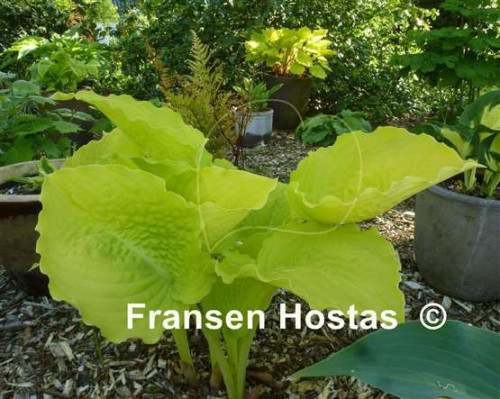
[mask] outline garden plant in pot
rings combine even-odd
[[[36,160],[43,157],[60,158],[70,155],[72,146],[70,141],[65,135],[78,132],[79,128],[64,114],[57,111],[46,111],[44,105],[49,104],[54,105],[55,101],[40,95],[40,87],[34,83],[20,80],[13,83],[9,89],[0,90],[0,262],[29,293],[36,294],[45,292],[47,282],[45,277],[37,270],[29,272],[32,266],[38,259],[35,252],[36,233],[34,229],[41,206],[38,197],[41,176],[50,172],[51,168],[45,160],[41,166]],[[24,180],[24,177],[39,174],[38,178]],[[56,167],[60,162],[54,162]]]
[[[16,68],[21,71],[20,75],[41,86],[46,97],[55,91],[70,92],[87,85],[94,79],[99,77],[108,64],[105,55],[105,46],[87,39],[73,30],[69,30],[63,34],[55,34],[49,39],[33,36],[23,38],[14,43],[3,55],[4,61],[0,69],[11,68]],[[52,111],[57,108],[65,108],[74,113],[86,114],[90,117],[77,119],[73,121],[81,127],[81,132],[77,135],[72,134],[68,136],[78,147],[87,143],[95,137],[90,131],[93,124],[91,108],[86,103],[72,99],[66,101],[62,101],[57,104],[45,103],[47,110]]]
[[[293,130],[299,125],[301,118],[307,107],[311,89],[311,76],[321,79],[324,79],[329,68],[327,56],[335,54],[333,50],[329,49],[332,41],[325,39],[328,30],[322,29],[314,30],[305,27],[298,29],[289,29],[285,28],[279,29],[270,28],[252,34],[250,39],[245,44],[247,54],[245,60],[264,64],[272,73],[264,75],[268,89],[280,84],[284,85],[271,98],[270,106],[274,111],[274,128],[280,130]]]
[[[483,95],[465,109],[457,125],[429,124],[417,126],[416,131],[431,134],[454,149],[465,159],[475,159],[486,168],[467,171],[463,182],[449,181],[442,185],[433,187],[417,196],[415,244],[417,262],[422,275],[432,286],[449,295],[459,298],[474,301],[500,300],[500,191],[498,186],[500,182],[500,89]]]
[[[267,90],[265,82],[255,82],[249,78],[244,78],[244,86],[234,86],[235,91],[240,94],[244,103],[245,107],[248,107],[250,111],[244,127],[242,140],[244,145],[252,145],[269,138],[273,130],[273,118],[274,110],[269,107],[269,98],[282,87],[282,83]]]

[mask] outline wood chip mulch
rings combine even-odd
[[[214,392],[209,389],[210,370],[205,340],[196,332],[191,335],[192,350],[201,381],[200,388],[194,389],[187,386],[182,377],[174,342],[168,333],[157,345],[146,345],[137,340],[114,345],[101,337],[97,329],[83,324],[77,311],[67,304],[44,297],[38,298],[29,297],[18,288],[4,270],[0,267],[0,399],[103,398],[224,398],[224,391]],[[305,380],[291,383],[287,378],[294,372],[321,359],[353,342],[362,335],[347,328],[335,333],[330,330],[279,330],[277,318],[279,304],[285,302],[290,309],[299,299],[288,293],[280,291],[276,295],[268,312],[266,330],[259,331],[252,347],[247,383],[252,398],[331,399],[388,399],[392,397],[349,377]],[[413,243],[414,212],[412,198],[371,222],[396,246],[403,265],[401,287],[407,299],[407,319],[418,319],[420,309],[428,302],[439,302],[446,308],[450,319],[456,319],[500,333],[500,303],[477,304],[460,301],[441,295],[426,284],[420,276],[414,260]],[[309,151],[291,135],[280,133],[275,135],[270,144],[247,150],[247,168],[285,181],[290,171]]]

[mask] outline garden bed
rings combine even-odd
[[[200,389],[192,389],[186,386],[181,375],[175,346],[170,334],[155,345],[146,345],[136,340],[115,345],[102,338],[97,329],[82,324],[78,312],[69,305],[46,298],[30,298],[16,287],[4,270],[0,268],[0,347],[5,348],[0,353],[0,389],[7,397],[26,398],[122,397],[165,398],[183,398],[224,397],[224,392],[210,392],[209,387],[209,361],[205,342],[201,334],[196,333],[191,338],[195,362],[201,378]],[[252,347],[248,376],[248,386],[255,399],[259,389],[261,398],[389,398],[384,394],[350,378],[319,379],[291,382],[286,379],[292,373],[341,349],[360,337],[360,333],[347,329],[334,333],[330,330],[279,330],[277,318],[279,304],[285,302],[291,307],[299,299],[285,292],[278,292],[268,312],[266,329],[259,331]],[[408,319],[418,319],[420,309],[428,302],[442,303],[447,310],[449,318],[459,320],[500,333],[500,303],[476,304],[453,300],[437,293],[422,281],[415,264],[413,249],[414,201],[410,199],[369,223],[375,224],[384,236],[390,240],[399,252],[403,266],[401,287],[406,297]],[[277,133],[269,145],[256,147],[247,151],[246,167],[251,170],[284,180],[308,151],[293,135]]]

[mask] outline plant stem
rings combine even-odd
[[[231,368],[227,358],[222,347],[219,333],[203,328],[203,333],[208,342],[210,351],[215,359],[222,375],[225,383],[228,396],[231,399],[242,399],[242,397],[238,397],[235,382]]]
[[[237,368],[236,377],[236,386],[238,393],[239,397],[242,398],[244,394],[245,390],[246,375],[246,371],[248,363],[248,359],[251,345],[253,341],[255,333],[255,330],[251,331],[243,337],[239,339],[239,348]]]
[[[193,363],[190,351],[189,343],[187,335],[187,331],[184,329],[173,329],[172,332],[180,357],[181,361],[181,368],[184,375],[187,380],[191,386],[198,386],[198,380],[196,372]]]
[[[476,182],[476,168],[470,170],[468,170],[464,172],[464,187],[466,191],[466,192],[470,192],[474,189]]]
[[[497,187],[500,183],[500,172],[495,172],[490,178],[486,186],[484,191],[487,197],[491,198],[494,197],[494,193]]]

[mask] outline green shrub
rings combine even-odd
[[[313,109],[335,114],[340,109],[365,110],[376,121],[389,119],[393,117],[428,113],[431,107],[429,98],[435,98],[422,83],[406,77],[401,77],[400,68],[390,61],[394,53],[401,50],[406,32],[416,26],[425,27],[428,11],[416,8],[411,0],[341,0],[335,1],[313,0],[304,1],[300,0],[272,0],[263,2],[259,0],[220,1],[188,0],[181,2],[174,0],[146,1],[144,12],[149,18],[150,24],[145,31],[151,43],[172,75],[188,73],[185,61],[189,55],[191,30],[195,30],[203,42],[213,45],[214,57],[221,62],[224,74],[230,85],[236,84],[241,76],[248,75],[249,64],[244,62],[245,54],[244,42],[249,39],[252,33],[266,27],[297,29],[306,26],[315,29],[322,27],[328,30],[336,56],[332,57],[329,64],[332,70],[324,81],[316,81],[311,102]]]
[[[148,51],[143,33],[144,29],[148,26],[148,22],[140,10],[136,8],[131,8],[121,17],[115,30],[109,32],[112,39],[108,46],[106,55],[113,68],[104,69],[92,87],[98,92],[106,94],[112,93],[121,94],[128,93],[139,99],[161,98],[161,94],[157,87],[159,80],[150,57],[147,57]]]
[[[53,33],[62,33],[68,29],[68,13],[61,10],[57,5],[54,0],[0,0],[0,53],[10,47],[12,43],[20,38],[27,36],[38,36],[47,38],[51,37]]]
[[[479,94],[482,88],[488,87],[500,83],[500,11],[497,0],[446,0],[439,3],[440,16],[434,21],[431,31],[410,31],[407,38],[410,45],[416,46],[416,53],[406,54],[396,58],[407,71],[413,71],[436,86],[453,88],[454,93],[447,114],[443,115],[444,119],[453,120],[467,104],[472,102]]]
[[[55,34],[49,39],[31,36],[16,41],[6,52],[16,54],[4,63],[4,67],[27,57],[30,65],[28,70],[31,80],[41,85],[48,90],[60,90],[67,91],[76,90],[82,82],[98,77],[105,60],[103,56],[104,47],[83,37],[75,31],[71,30],[61,35]]]
[[[349,110],[343,110],[339,115],[329,115],[319,114],[313,117],[304,120],[297,128],[295,132],[296,137],[302,140],[306,144],[311,145],[328,146],[334,144],[338,135],[354,131],[370,132],[372,129],[370,123],[364,119],[364,114],[360,112],[353,112]]]
[[[70,155],[71,147],[71,141],[63,135],[76,132],[81,129],[70,120],[90,117],[84,113],[72,113],[65,109],[50,111],[45,110],[46,105],[54,106],[56,102],[49,98],[40,95],[40,87],[32,82],[20,80],[13,83],[8,89],[0,90],[0,165],[29,161],[46,156],[50,158],[60,158]]]

